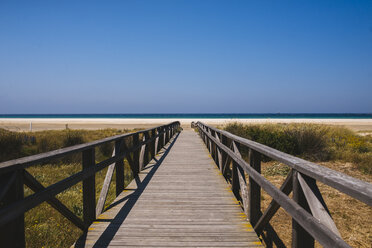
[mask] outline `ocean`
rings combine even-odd
[[[0,114],[0,118],[41,118],[39,119],[48,118],[73,118],[77,119],[84,118],[92,118],[105,119],[103,118],[122,119],[136,118],[143,119],[155,119],[153,118],[166,119],[170,118],[175,119],[372,119],[372,113],[176,113],[166,114],[159,113],[155,114]]]

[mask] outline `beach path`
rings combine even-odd
[[[117,247],[121,246],[130,247],[262,247],[261,243],[226,182],[210,156],[207,149],[198,134],[192,130],[186,130],[175,136],[160,154],[144,168],[136,179],[124,190],[104,213],[100,215],[85,234],[76,242],[75,247]]]

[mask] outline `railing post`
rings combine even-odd
[[[18,217],[5,225],[0,227],[0,247],[6,247],[25,248],[25,240],[24,213]],[[0,207],[8,205],[19,200],[23,199],[24,195],[23,176],[22,170],[18,170],[13,172],[5,174],[0,176],[0,183],[5,186],[1,189],[7,188],[7,192],[4,192],[0,200]]]
[[[293,219],[292,220],[292,248],[313,248],[314,246],[314,238],[307,232]],[[309,205],[308,207],[307,201],[300,184],[298,180],[298,172],[294,170],[293,177],[293,200],[297,203],[303,208],[307,211],[310,212]]]
[[[165,129],[166,136],[164,137],[166,137],[165,140],[165,144],[164,145],[168,143],[169,141],[169,126],[166,126]]]
[[[136,132],[133,136],[133,147],[137,147],[137,148],[133,153],[133,162],[132,169],[134,178],[135,177],[138,175],[139,171],[139,157],[141,148],[136,146],[140,145],[138,144],[140,143],[139,138],[139,134],[137,133]]]
[[[158,128],[156,131],[156,136],[157,136],[155,140],[155,156],[157,155],[160,149],[159,148],[159,144],[161,144],[161,135],[158,134],[162,131]]]
[[[145,154],[144,165],[146,165],[151,161],[152,157],[152,143],[147,143],[145,146]],[[146,141],[150,140],[151,136],[150,135],[150,131],[146,132],[145,135]]]
[[[254,226],[257,222],[261,216],[261,187],[252,179],[254,178],[249,177],[249,218],[252,225]],[[261,154],[256,151],[252,150],[254,149],[249,149],[249,153],[250,163],[251,167],[259,173],[261,173]]]
[[[95,220],[96,216],[96,212],[95,191],[95,174],[94,174],[83,180],[83,214],[84,224],[89,225]],[[84,171],[89,171],[90,167],[91,167],[95,165],[95,150],[94,148],[90,148],[82,152],[82,161],[83,173],[84,175]]]
[[[116,196],[118,196],[124,189],[124,166],[123,159],[120,160],[115,162],[116,176]],[[124,142],[124,140],[119,140],[115,141],[115,156],[119,156],[122,151],[122,142]]]
[[[153,140],[151,143],[150,151],[151,155],[151,159],[153,159],[156,155],[156,137],[155,139],[156,133],[156,129],[152,129],[151,132],[151,137]]]
[[[238,175],[238,167],[237,169],[238,164],[234,161],[233,160],[232,167],[232,191],[237,199],[240,200],[241,200],[241,198],[239,194],[239,187],[240,187]],[[235,145],[236,148],[239,152],[239,143],[236,142]]]
[[[223,167],[226,163],[227,158],[227,154],[223,151],[221,149],[221,156],[222,160],[221,158],[222,162],[221,160],[221,166],[220,170],[223,171]],[[221,143],[228,147],[230,146],[227,144],[228,140],[224,135],[221,135]]]
[[[163,131],[162,138],[162,146],[160,147],[164,147],[166,143],[166,128],[164,127],[162,127],[162,133]]]

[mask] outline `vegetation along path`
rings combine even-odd
[[[133,181],[117,198],[108,210],[102,213],[90,227],[87,233],[76,242],[75,247],[93,247],[136,246],[144,247],[148,246],[167,247],[185,246],[190,247],[262,247],[261,243],[226,182],[210,156],[202,140],[195,131],[187,130],[176,135],[160,154],[141,171],[137,179]]]

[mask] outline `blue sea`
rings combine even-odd
[[[48,118],[74,118],[78,119],[83,118],[102,118],[122,119],[135,118],[150,119],[157,118],[164,119],[168,118],[181,119],[258,119],[256,118],[263,119],[372,119],[372,113],[299,113],[178,113],[164,114],[160,113],[158,114],[0,114],[0,118],[41,118],[39,119]]]

